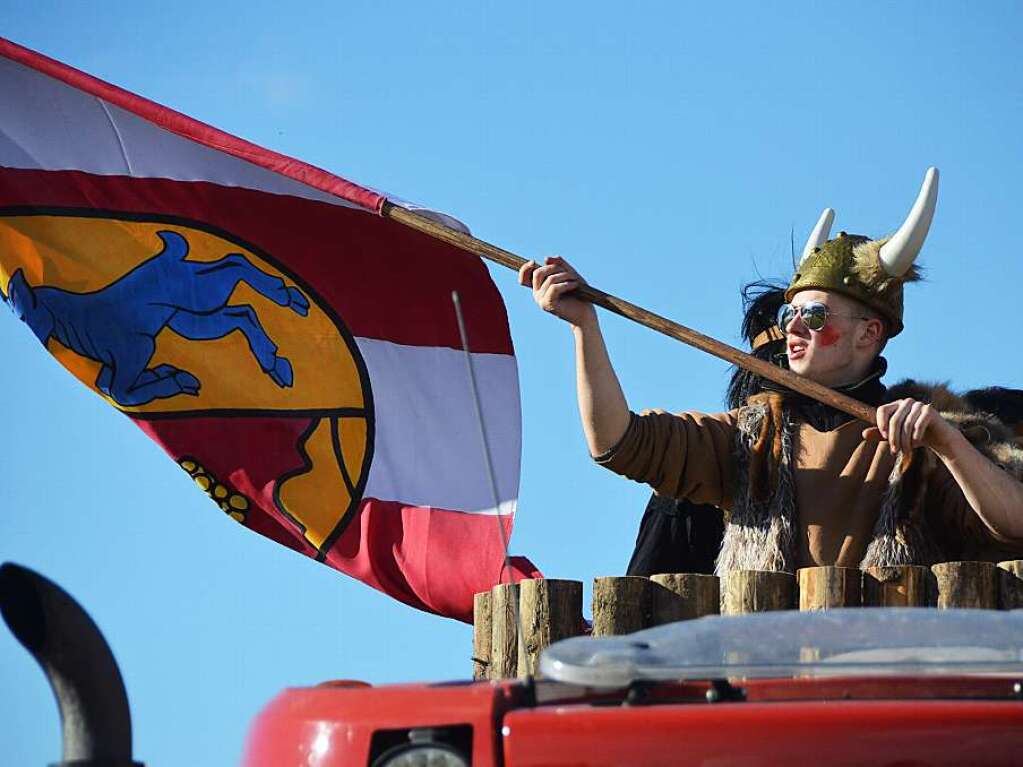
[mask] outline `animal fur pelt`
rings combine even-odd
[[[792,446],[794,422],[778,393],[766,393],[754,396],[739,410],[736,449],[737,484],[734,508],[729,518],[715,571],[719,574],[738,568],[795,572],[796,503]],[[919,449],[894,467],[880,507],[874,534],[860,566],[930,565],[948,556],[929,528],[924,504],[928,482],[939,460],[931,451]],[[1023,445],[1017,441],[1013,428],[991,413],[978,410],[974,404],[980,399],[975,391],[959,396],[942,384],[928,384],[906,380],[888,390],[888,401],[909,397],[935,405],[946,419],[957,425],[980,452],[1016,478],[1023,482]],[[1023,402],[1023,391],[997,390],[1001,397],[993,397],[991,389],[983,390],[996,411],[1014,413],[1012,406]]]
[[[1023,429],[1023,390],[994,387],[972,390],[958,396],[944,384],[923,383],[908,379],[888,389],[890,401],[908,397],[928,403],[936,407],[944,418],[954,424],[980,452],[1016,478],[1023,481],[1023,440],[1019,437]]]
[[[732,570],[762,570],[795,572],[794,538],[796,505],[794,477],[792,471],[794,425],[779,393],[770,392],[752,396],[745,407],[739,409],[736,451],[737,483],[734,508],[728,518],[721,549],[715,569],[719,575]]]
[[[982,389],[977,389],[966,392],[963,396],[963,400],[967,403],[971,410],[991,413],[1013,430],[1019,441],[1023,442],[1023,390],[1000,387],[989,387]]]
[[[882,238],[861,243],[853,248],[853,259],[849,271],[863,285],[876,293],[882,293],[889,288],[891,284],[897,281],[902,283],[915,282],[922,279],[922,274],[920,268],[914,264],[900,277],[893,277],[885,271],[880,259],[880,251],[883,245],[887,243],[889,238]]]

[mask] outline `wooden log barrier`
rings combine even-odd
[[[518,645],[518,629],[516,621],[516,607],[519,597],[519,584],[499,584],[491,589],[491,619],[492,631],[489,679],[498,679],[515,677],[517,672]]]
[[[896,567],[875,567],[865,568],[863,572],[863,606],[890,607],[921,607],[930,604],[928,584],[933,577],[929,568],[921,566],[900,566]]]
[[[745,613],[792,609],[795,602],[796,579],[792,573],[745,570],[728,571],[721,579],[721,613],[725,615],[736,615]]]
[[[473,668],[473,680],[479,680],[488,679],[491,656],[492,631],[491,608],[492,601],[490,592],[481,592],[474,595],[473,616],[473,648],[472,652]]]
[[[799,610],[810,611],[849,607],[859,607],[862,603],[862,589],[863,573],[860,569],[829,566],[800,568],[797,573],[799,593]]]
[[[521,580],[519,600],[521,621],[522,641],[518,643],[517,673],[520,678],[538,676],[540,652],[553,642],[580,634],[582,630],[582,602],[583,586],[580,581],[547,579]]]
[[[652,596],[650,625],[657,625],[696,618],[718,613],[720,602],[720,581],[715,575],[686,573],[671,573],[650,576]]]
[[[818,610],[855,606],[1023,609],[1023,559],[998,563],[978,562],[945,562],[931,567],[909,566],[856,569],[832,567],[801,568],[797,574],[761,571],[731,571],[721,578],[700,574],[661,574],[650,577],[598,577],[593,582],[593,635],[598,637],[630,633],[655,625],[720,613],[729,615],[785,609]],[[503,584],[474,597],[473,679],[496,679],[537,675],[540,652],[553,642],[581,633],[582,584],[577,581],[535,579],[513,585]],[[515,605],[519,604],[523,642],[519,642]]]
[[[651,583],[647,578],[634,576],[600,577],[594,579],[592,603],[593,613],[593,626],[592,635],[596,637],[626,634],[646,628],[650,624],[651,612]]]
[[[1023,609],[1023,560],[1013,560],[998,563],[999,593],[999,606],[1003,609]]]
[[[998,568],[991,562],[947,562],[932,566],[937,588],[937,608],[969,608],[996,609],[998,605]]]

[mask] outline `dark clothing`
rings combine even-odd
[[[626,572],[630,576],[648,576],[661,573],[713,573],[715,560],[724,532],[723,513],[718,507],[660,496],[655,493],[651,496],[641,521],[634,551]]]

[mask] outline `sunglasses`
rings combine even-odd
[[[777,317],[778,326],[783,332],[787,332],[788,325],[798,316],[810,331],[821,331],[827,323],[829,317],[846,317],[852,319],[870,319],[869,317],[857,315],[850,315],[833,312],[824,304],[820,302],[812,301],[801,305],[783,304],[779,309]]]

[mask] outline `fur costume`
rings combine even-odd
[[[753,396],[739,411],[736,451],[738,488],[715,569],[719,574],[736,569],[750,569],[795,572],[796,555],[794,537],[796,505],[793,471],[793,444],[794,422],[779,393],[767,392]],[[926,565],[952,558],[949,544],[940,544],[940,531],[931,530],[924,504],[928,482],[939,459],[927,448],[919,448],[896,464],[889,478],[871,541],[860,567]],[[979,451],[1015,478],[1023,482],[1023,446],[1012,431],[994,415],[971,408],[967,399],[952,394],[945,386],[921,384],[911,380],[900,383],[888,391],[888,401],[909,397],[934,404],[945,418],[956,425]]]

